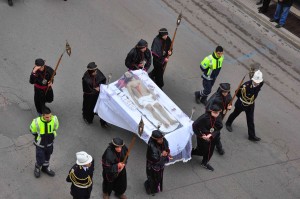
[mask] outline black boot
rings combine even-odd
[[[207,96],[201,96],[200,102],[204,105],[208,104],[207,103]]]
[[[56,176],[55,175],[55,172],[48,167],[50,166],[43,166],[41,170],[45,173],[52,177]]]
[[[41,167],[36,164],[35,165],[34,174],[36,178],[39,178],[40,176]]]
[[[9,6],[13,6],[13,1],[12,0],[8,0],[8,4]]]
[[[197,104],[200,104],[200,93],[201,92],[197,91],[193,94],[195,95],[195,100]]]

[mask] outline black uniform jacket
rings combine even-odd
[[[115,146],[111,144],[110,144],[104,153],[102,157],[103,175],[104,178],[110,182],[111,182],[117,178],[118,176],[118,163],[122,162],[124,159],[128,150],[126,146],[124,145],[120,153],[117,153],[115,150]],[[126,160],[125,165],[127,162]]]
[[[153,62],[158,62],[162,64],[164,64],[164,58],[168,56],[168,52],[170,49],[171,44],[171,40],[168,36],[166,40],[161,39],[161,37],[159,35],[155,37],[152,44],[151,49],[152,54],[153,58]]]
[[[32,84],[36,84],[36,86],[40,86],[44,87],[48,85],[48,82],[51,78],[54,72],[54,70],[49,66],[47,66],[45,65],[44,71],[39,71],[39,70],[34,74],[35,73],[31,73],[29,82]],[[43,83],[44,78],[46,80],[48,81],[45,83]]]
[[[220,115],[216,118],[212,117],[210,112],[206,112],[197,119],[192,125],[194,133],[199,137],[200,137],[205,134],[205,135],[212,134],[212,138],[214,138],[220,134],[220,130],[223,128],[222,119],[221,115]],[[213,128],[214,128],[214,130],[211,134],[210,129]]]
[[[95,77],[91,76],[90,76],[88,71],[87,70],[82,78],[82,82],[83,92],[86,94],[96,94],[100,93],[98,91],[93,88],[95,88],[99,86],[99,84],[105,84],[106,82],[106,78],[102,72],[98,69],[97,68],[97,73]]]
[[[144,67],[147,71],[148,70],[151,64],[151,53],[149,49],[147,48],[145,52],[141,52],[139,49],[135,48],[133,48],[127,55],[126,59],[125,60],[125,64],[127,68],[131,70],[135,70],[140,69],[138,66],[144,59],[146,62]]]
[[[169,157],[167,155],[166,157],[162,156],[161,155],[163,151],[170,153],[168,142],[165,138],[163,138],[163,142],[161,145],[157,143],[157,141],[152,138],[150,138],[148,142],[147,154],[146,156],[148,165],[149,164],[151,164],[151,167],[155,169],[159,169],[164,167],[165,163],[166,163],[169,161]]]
[[[246,95],[248,98],[252,98],[250,97],[254,96],[254,101],[257,98],[258,94],[261,89],[262,85],[263,87],[264,82],[261,82],[258,86],[254,87],[253,88],[252,80],[250,80],[244,83],[243,84],[240,88],[239,91],[238,91],[236,96],[237,96],[239,100],[242,95],[242,88],[245,87],[246,89]]]
[[[224,110],[226,110],[229,103],[231,102],[232,98],[231,94],[229,92],[226,97],[222,95],[222,90],[219,88],[216,93],[213,94],[209,99],[206,105],[206,111],[209,111],[211,106],[214,104],[217,104],[222,110],[223,111],[219,114],[222,114],[222,118],[224,115]]]
[[[70,169],[69,174],[66,179],[67,182],[72,182],[71,189],[71,195],[75,197],[76,198],[89,198],[92,190],[92,181],[94,169],[94,161],[93,159],[91,167],[87,168],[89,169],[85,171],[83,167],[76,164]]]

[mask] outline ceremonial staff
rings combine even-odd
[[[182,17],[182,13],[180,13],[177,19],[175,32],[174,33],[171,43],[170,49],[171,53],[173,51],[173,47],[177,31],[179,25],[180,25]],[[163,73],[164,73],[168,62],[166,62],[163,67]],[[169,58],[169,54],[168,53],[167,58]]]
[[[67,52],[67,53],[70,57],[71,53],[71,48],[68,42],[66,40],[66,44],[64,52],[62,53],[57,63],[54,71],[49,81],[50,82],[54,81],[53,80],[59,65],[62,58],[65,52]],[[49,89],[49,86],[48,86],[45,92],[45,96],[46,95]]]
[[[132,149],[136,139],[136,135],[134,135],[131,141],[127,152],[125,156],[123,161],[122,162],[124,165],[126,161],[127,160],[130,153]],[[139,124],[138,127],[138,133],[140,136],[141,137],[143,133],[144,129],[144,123],[142,119],[142,116]]]

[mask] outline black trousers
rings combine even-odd
[[[202,85],[203,83],[203,90],[198,91],[195,93],[198,98],[204,98],[206,99],[211,92],[213,86],[215,82],[215,78],[214,80],[208,80],[203,78]]]
[[[124,194],[127,188],[127,179],[126,168],[124,168],[118,175],[118,177],[112,181],[111,182],[107,180],[106,175],[103,171],[103,182],[102,187],[103,193],[110,195],[112,191],[114,191],[116,195],[120,195]]]
[[[51,155],[53,152],[53,144],[52,146],[43,148],[36,146],[36,162],[37,166],[42,167],[40,166],[47,167],[49,166],[49,162]]]
[[[88,94],[83,94],[83,105],[82,110],[83,118],[87,120],[90,124],[91,122],[92,124],[95,113],[94,112],[94,108],[97,102],[98,96],[98,94],[94,95]],[[102,125],[107,123],[107,122],[100,118],[100,122]]]
[[[239,116],[240,113],[244,111],[246,115],[248,130],[248,135],[249,137],[253,137],[256,136],[255,131],[254,116],[254,112],[255,104],[250,105],[248,106],[244,106],[240,100],[238,99],[235,104],[235,108],[233,112],[229,115],[227,122],[226,120],[226,125],[230,125],[231,126],[236,117]]]
[[[211,158],[214,152],[215,146],[215,139],[211,139],[210,141],[207,141],[197,136],[197,145],[196,149],[192,150],[192,155],[204,156],[203,157],[202,162],[203,164],[207,164]]]
[[[36,87],[34,87],[34,101],[36,109],[39,114],[42,114],[42,110],[45,105],[46,101],[47,103],[51,103],[53,101],[54,97],[52,88],[50,87],[45,96],[45,91],[47,90],[40,89]]]
[[[150,74],[150,78],[154,81],[159,88],[162,88],[164,85],[163,75],[164,71],[163,70],[164,65],[163,64],[159,62],[153,61],[153,64],[154,68],[151,72]]]
[[[219,134],[220,135],[214,138],[215,140],[215,147],[216,145],[217,150],[221,150],[223,147],[221,141],[221,135]]]
[[[263,0],[263,4],[261,8],[260,7],[260,11],[264,13],[268,11],[269,5],[271,1],[272,0]]]
[[[159,170],[154,170],[151,166],[151,165],[147,163],[146,169],[147,179],[144,184],[146,191],[149,194],[154,194],[160,192],[158,191],[163,191],[163,178],[164,168],[163,168]]]

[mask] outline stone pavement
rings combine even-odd
[[[271,30],[290,43],[294,46],[299,49],[300,47],[300,38],[296,36],[286,29],[285,28],[281,28],[279,29],[275,28],[274,23],[269,22],[269,17],[263,14],[259,13],[257,8],[261,6],[262,5],[256,5],[257,0],[228,0],[230,1],[235,5],[248,14],[256,20],[258,21],[264,26],[270,30]],[[300,16],[300,10],[296,8],[293,6],[291,9],[291,11],[294,15],[299,16]],[[277,2],[271,2],[271,4]],[[289,15],[287,20],[289,20]]]

